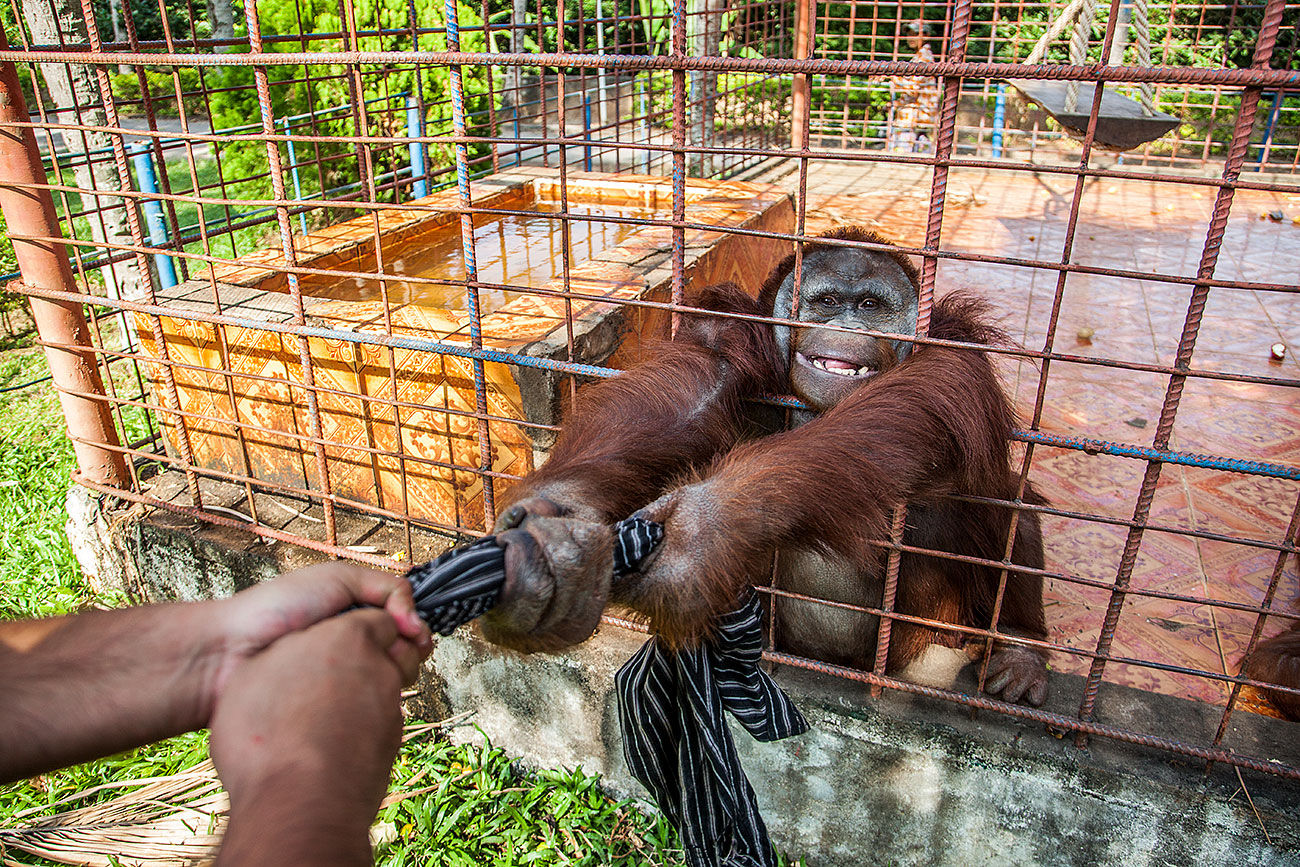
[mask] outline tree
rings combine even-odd
[[[116,244],[131,244],[125,208],[134,207],[130,200],[110,194],[122,191],[122,184],[111,156],[112,138],[109,133],[65,130],[62,135],[65,149],[73,154],[73,171],[78,189],[109,194],[97,196],[82,192],[85,210],[96,211],[89,219],[92,240]],[[38,64],[46,88],[57,108],[53,120],[59,123],[106,127],[107,120],[93,67],[83,64]],[[88,42],[86,26],[79,5],[68,0],[22,0],[23,15],[33,40],[45,44],[84,44]],[[105,267],[101,271],[110,297],[138,298],[141,294],[141,276],[132,259]]]

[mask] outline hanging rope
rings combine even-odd
[[[1076,21],[1069,48],[1069,64],[1077,66],[1086,63],[1088,47],[1095,18],[1096,8],[1096,0],[1083,0]],[[1067,87],[1065,110],[1070,113],[1077,111],[1078,102],[1079,82],[1073,80]]]
[[[1073,23],[1082,7],[1085,0],[1071,0],[1070,4],[1052,21],[1048,29],[1040,38],[1023,62],[1026,65],[1038,65],[1042,60],[1050,44],[1063,33],[1065,29]]]
[[[1137,61],[1139,66],[1146,67],[1151,67],[1150,34],[1148,8],[1148,0],[1133,0],[1133,26],[1135,31],[1137,44]],[[1139,87],[1139,100],[1142,106],[1144,114],[1149,117],[1154,115],[1154,84],[1150,82],[1142,82]]]
[[[1155,108],[1155,86],[1151,83],[1140,83],[1133,99],[1118,92],[1114,86],[1104,88],[1095,123],[1093,145],[1106,149],[1126,151],[1155,140],[1177,128],[1180,120]],[[1015,79],[1008,82],[1056,121],[1068,135],[1082,140],[1093,123],[1086,103],[1080,111],[1080,89],[1089,82]],[[1067,62],[1073,67],[1087,66],[1089,49],[1098,13],[1098,0],[1069,0],[1052,20],[1022,63],[1033,65],[1041,64],[1052,42],[1071,27]],[[1130,32],[1134,35],[1136,64],[1151,68],[1150,0],[1119,0],[1109,50],[1100,62],[1112,66],[1124,65]]]

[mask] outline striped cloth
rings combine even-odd
[[[416,609],[433,632],[448,636],[460,625],[476,618],[492,608],[498,600],[505,578],[504,549],[496,544],[496,536],[485,536],[467,545],[447,552],[433,560],[413,567],[405,576],[412,586]],[[630,518],[614,525],[614,577],[620,577],[634,571],[643,559],[657,546],[663,535],[662,525],[642,518]]]
[[[412,567],[405,576],[412,586],[416,609],[434,633],[448,635],[461,625],[483,614],[496,604],[505,578],[504,549],[497,545],[495,536],[485,536],[465,546],[448,551],[434,560]]]
[[[776,867],[775,855],[723,714],[728,710],[758,741],[771,741],[803,733],[809,726],[790,700],[759,667],[762,643],[759,598],[750,592],[739,609],[721,618],[711,639],[697,648],[673,653],[655,636],[615,675],[625,756],[634,776],[643,783],[682,835],[688,864],[694,867]],[[417,610],[435,632],[446,635],[496,604],[504,581],[504,550],[491,535],[411,569],[406,576],[413,588]],[[634,573],[664,537],[662,525],[640,518],[630,518],[615,525],[614,578]]]
[[[673,652],[654,636],[615,675],[625,758],[634,776],[644,784],[683,838],[687,863],[693,867],[767,867],[776,865],[775,854],[722,711],[729,711],[754,738],[767,742],[803,733],[809,725],[785,693],[760,668],[762,637],[758,597],[750,591],[740,608],[721,618],[715,635],[695,649]]]

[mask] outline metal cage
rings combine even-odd
[[[668,335],[690,285],[731,278],[755,292],[768,268],[806,239],[837,225],[864,224],[893,237],[921,263],[921,343],[934,295],[968,285],[989,296],[1022,348],[991,349],[1024,418],[1015,438],[1021,480],[1046,492],[1050,505],[1008,504],[1044,518],[1050,638],[1055,668],[1082,676],[1074,712],[1043,711],[887,676],[888,628],[881,628],[876,670],[844,670],[774,652],[772,659],[1055,726],[1300,780],[1300,766],[1277,762],[1234,734],[1234,714],[1269,710],[1239,666],[1262,639],[1299,621],[1300,456],[1296,322],[1300,322],[1300,6],[1283,3],[1088,3],[1082,48],[1054,43],[1030,55],[1070,3],[951,0],[943,4],[730,0],[592,0],[382,4],[349,0],[121,3],[15,0],[3,13],[9,43],[0,47],[0,196],[22,273],[7,275],[9,290],[28,295],[78,452],[77,483],[110,496],[388,568],[423,558],[492,524],[496,491],[539,461],[580,384],[616,374],[646,338]],[[1184,695],[1215,709],[1206,731],[1146,731],[1106,716],[1103,684]],[[1169,134],[1121,153],[1096,146],[1107,94],[1142,100],[1180,121]],[[1048,79],[1074,88],[1085,123],[1072,134],[1009,85]],[[891,623],[903,513],[887,548],[892,579],[875,614]],[[415,258],[436,248],[448,270],[423,273]],[[971,638],[1002,637],[996,620]]]

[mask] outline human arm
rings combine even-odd
[[[402,683],[412,681],[427,650],[400,639],[393,619],[380,610],[352,611],[286,636],[234,667],[211,719],[211,755],[231,800],[230,817],[217,864],[221,867],[244,865],[373,865],[367,832],[387,788],[401,730],[400,691]],[[395,643],[405,651],[397,656],[389,652]]]
[[[390,649],[397,656],[407,652],[404,644],[428,645],[428,632],[414,611],[409,585],[400,577],[337,561],[309,567],[257,586],[228,599],[92,612],[54,619],[0,623],[0,781],[18,780],[49,769],[97,757],[205,726],[230,673],[241,662],[286,635],[358,603],[382,607],[402,636]]]

